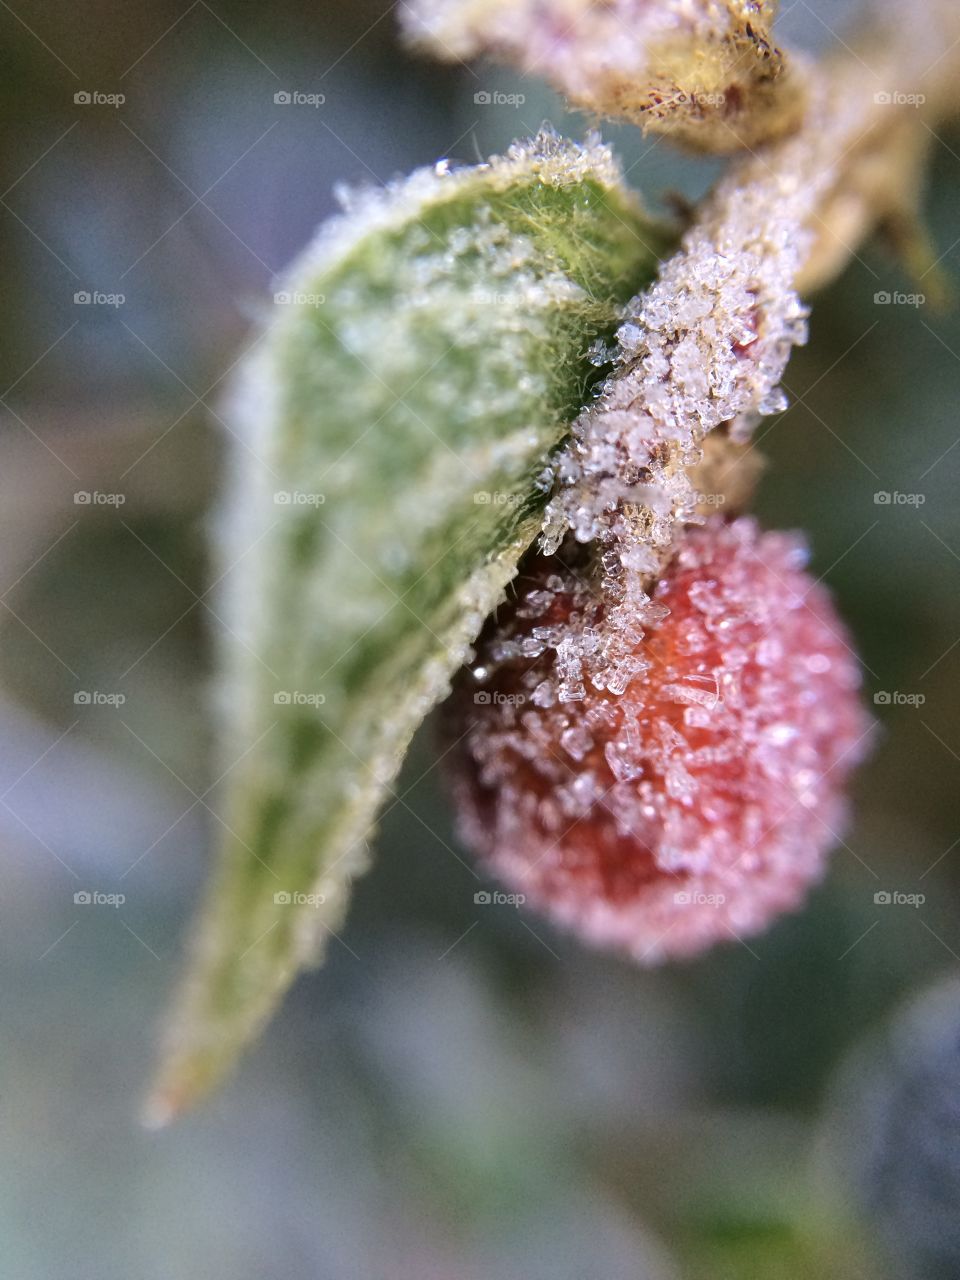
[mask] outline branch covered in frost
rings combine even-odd
[[[908,183],[925,151],[926,128],[911,105],[896,110],[876,92],[877,74],[853,56],[810,71],[811,101],[798,134],[734,165],[702,207],[676,255],[662,265],[656,281],[629,304],[612,355],[615,369],[574,424],[572,439],[556,461],[558,489],[545,514],[544,550],[553,552],[570,529],[581,543],[600,541],[601,585],[613,603],[625,595],[635,600],[670,557],[677,527],[703,521],[705,506],[726,501],[728,485],[742,491],[745,442],[759,418],[787,407],[780,381],[793,347],[805,341],[807,311],[797,291],[798,283],[821,283],[847,260],[870,225],[896,213],[908,218],[917,187]],[[630,642],[618,607],[607,614],[610,676],[614,679]],[[717,449],[727,464],[699,472],[707,434],[723,426]],[[704,494],[704,481],[721,487]]]
[[[602,116],[625,118],[703,152],[731,152],[782,136],[796,126],[804,99],[803,78],[788,69],[783,54],[771,42],[768,29],[777,5],[771,0],[614,0],[598,5],[595,0],[412,0],[401,6],[401,19],[410,38],[441,58],[462,59],[487,54],[548,79],[577,107]]]

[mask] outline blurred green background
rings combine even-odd
[[[188,1277],[454,1280],[879,1275],[876,1230],[860,1210],[837,1126],[824,1120],[846,1054],[901,1001],[960,964],[958,785],[960,774],[960,503],[960,312],[875,302],[876,293],[924,290],[875,242],[816,303],[809,342],[786,373],[793,407],[760,429],[769,467],[757,505],[767,525],[803,528],[859,644],[882,735],[857,784],[857,818],[807,909],[759,938],[656,973],[590,952],[533,917],[472,901],[477,883],[454,836],[429,725],[419,737],[383,823],[374,870],[360,883],[346,929],[323,970],[301,980],[260,1045],[220,1096],[171,1131],[150,1135],[135,1123],[162,1012],[180,969],[185,931],[210,866],[217,825],[203,795],[217,776],[208,694],[217,621],[204,529],[230,436],[223,403],[233,365],[254,341],[272,279],[334,208],[337,182],[378,182],[443,156],[475,161],[550,120],[577,136],[589,125],[536,82],[493,67],[437,67],[400,47],[394,13],[371,0],[327,4],[93,0],[74,6],[2,4],[3,320],[0,426],[0,948],[3,956],[0,1223],[6,1274],[19,1280],[180,1280]],[[716,162],[684,160],[628,128],[608,128],[635,183],[654,205],[669,190],[695,198],[717,173]],[[932,134],[926,207],[941,269],[958,277],[960,131]],[[777,30],[811,48],[828,48],[853,5],[798,0]],[[325,95],[321,107],[275,104],[281,91]],[[122,907],[74,903],[79,891],[125,895]],[[874,902],[891,891],[925,895],[921,908]],[[519,107],[478,104],[476,93],[521,94]],[[122,494],[123,505],[76,502],[76,493]],[[77,702],[79,693],[122,695],[122,704]]]

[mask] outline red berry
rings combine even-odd
[[[598,596],[565,555],[532,557],[516,583],[517,599],[500,610],[480,638],[476,663],[459,677],[447,719],[461,834],[510,888],[591,942],[624,950],[646,963],[699,951],[722,939],[753,934],[796,904],[818,877],[845,821],[844,784],[865,753],[872,723],[858,702],[859,666],[828,595],[805,571],[806,550],[795,534],[761,533],[751,518],[726,523],[719,516],[687,533],[650,598],[628,580],[616,602]]]

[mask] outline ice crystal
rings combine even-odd
[[[536,557],[519,583],[519,600],[490,624],[480,644],[481,677],[464,672],[451,710],[459,813],[464,836],[509,886],[592,942],[625,950],[644,962],[697,952],[716,941],[755,933],[799,901],[821,872],[845,820],[844,782],[864,752],[871,724],[858,703],[859,668],[826,591],[807,575],[805,547],[796,535],[761,532],[748,517],[726,524],[716,516],[702,528],[689,530],[650,599],[631,584],[619,604],[621,678],[611,680],[607,657],[594,641],[604,633],[606,605],[579,573],[566,568],[566,557]],[[534,629],[547,638],[558,659],[510,657]],[[476,691],[509,695],[475,701]]]
[[[524,72],[545,76],[576,105],[602,114],[632,119],[703,149],[729,151],[784,132],[795,122],[800,86],[784,74],[784,58],[767,36],[775,5],[768,0],[613,0],[600,5],[593,0],[414,0],[401,6],[401,20],[412,40],[427,45],[436,57],[459,60],[486,54],[513,63]]]
[[[557,188],[589,179],[620,189],[623,181],[621,168],[612,151],[593,130],[582,144],[561,135],[546,123],[535,136],[512,143],[505,153],[475,165],[454,165],[448,160],[422,167],[383,186],[340,184],[335,191],[343,213],[324,222],[310,246],[297,260],[279,285],[300,284],[307,276],[344,257],[374,233],[401,228],[412,218],[423,218],[434,203],[448,200],[457,193],[487,196],[522,182],[536,181]],[[452,242],[452,249],[466,250],[473,229],[462,227],[461,243]],[[425,249],[436,243],[432,234],[424,227],[423,242]],[[510,256],[504,256],[505,275],[511,270]]]
[[[807,311],[793,284],[810,254],[815,236],[817,207],[836,184],[844,154],[863,131],[865,85],[857,73],[838,80],[817,79],[816,103],[801,135],[736,166],[716,189],[684,237],[680,251],[662,265],[657,280],[629,304],[619,331],[613,371],[574,425],[571,442],[556,461],[558,489],[545,515],[543,548],[553,553],[570,529],[579,542],[601,541],[603,589],[615,600],[627,587],[634,598],[670,554],[677,525],[703,521],[690,470],[702,460],[706,434],[726,423],[733,441],[745,441],[760,416],[782,410],[787,402],[779,382],[793,347],[805,341]]]

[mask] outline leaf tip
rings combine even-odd
[[[161,1055],[159,1067],[139,1113],[141,1127],[149,1131],[158,1131],[166,1128],[200,1103],[216,1086],[224,1073],[214,1056],[187,1049],[172,1052],[168,1050]]]
[[[149,1131],[158,1131],[169,1126],[183,1108],[176,1103],[167,1090],[158,1090],[148,1095],[141,1109],[139,1118],[141,1127]]]

